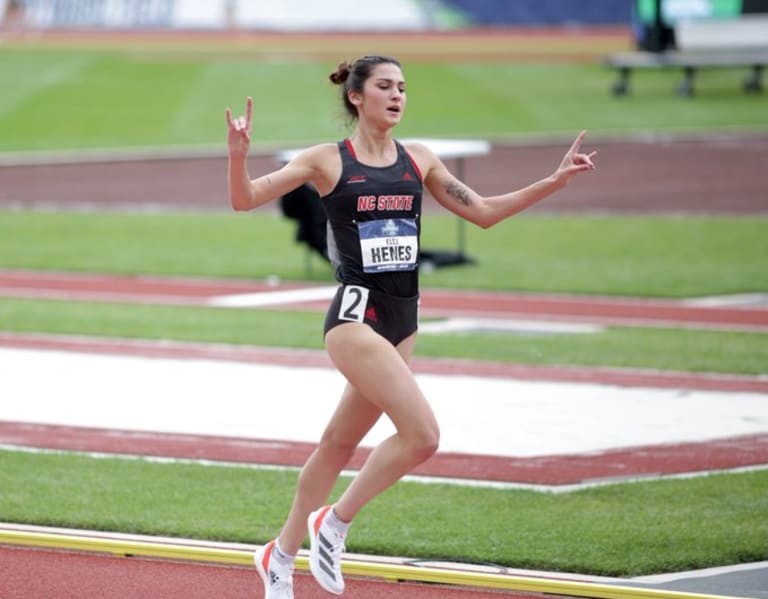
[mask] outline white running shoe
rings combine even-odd
[[[326,518],[332,506],[325,506],[316,511],[311,513],[308,519],[308,528],[310,540],[310,555],[309,560],[310,570],[316,580],[322,588],[331,593],[339,595],[344,592],[344,582],[341,570],[341,555],[345,551],[344,538],[326,522]]]
[[[256,568],[264,583],[264,595],[265,599],[294,599],[293,586],[293,565],[281,565],[277,560],[272,558],[272,550],[276,541],[271,541],[256,551],[254,555],[254,560]]]

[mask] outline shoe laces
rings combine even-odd
[[[333,560],[334,560],[334,564],[338,564],[340,562],[341,556],[346,550],[345,543],[345,537],[339,534],[335,530],[331,530],[329,537],[333,540],[330,550]],[[332,528],[331,527],[327,527],[327,530]]]
[[[280,579],[276,580],[272,586],[272,590],[282,593],[287,597],[293,597],[293,588],[292,577],[288,577],[287,579]]]
[[[269,575],[270,579],[270,590],[277,593],[280,593],[279,597],[293,598],[293,568],[285,567],[270,569]]]
[[[273,592],[280,593],[280,598],[284,597],[287,599],[291,599],[294,597],[293,592],[293,582],[292,569],[285,575],[275,573],[271,578],[270,591]]]

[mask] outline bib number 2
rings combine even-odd
[[[367,305],[369,290],[364,287],[348,285],[343,289],[340,307],[338,317],[341,320],[358,322],[362,323],[364,321],[365,311]]]

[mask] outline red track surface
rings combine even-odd
[[[0,597],[5,599],[164,599],[256,598],[262,596],[262,583],[255,569],[231,566],[186,563],[138,558],[129,558],[38,549],[0,547],[0,563],[3,567],[0,582]],[[382,582],[377,580],[348,578],[344,597],[383,599],[457,599],[469,597],[473,599],[497,599],[501,596],[513,596],[519,599],[541,599],[541,595],[535,595],[450,587],[439,585]],[[296,597],[303,599],[328,599],[331,595],[323,591],[307,573],[297,572],[294,579]]]
[[[539,485],[571,485],[615,478],[649,477],[768,464],[768,434],[759,434],[702,442],[641,446],[581,454],[531,457],[512,457],[440,452],[414,471],[416,475]],[[0,444],[48,449],[167,457],[300,467],[315,448],[315,444],[266,439],[237,438],[76,427],[0,421]],[[348,466],[352,469],[359,469],[370,452],[369,448],[360,448]]]
[[[650,300],[627,298],[545,295],[423,289],[421,311],[428,316],[474,316],[576,321],[603,324],[622,324],[636,326],[663,326],[757,330],[768,330],[768,307],[712,307],[690,306],[674,300]],[[123,276],[7,270],[0,270],[0,296],[98,301],[130,302],[150,304],[207,305],[217,296],[281,291],[306,287],[299,284],[270,285],[262,282]],[[289,309],[326,309],[327,301],[289,304]]]

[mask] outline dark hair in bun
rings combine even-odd
[[[401,68],[400,62],[393,57],[377,55],[372,55],[360,58],[351,63],[345,61],[339,64],[336,70],[330,74],[329,79],[333,84],[342,86],[341,94],[345,109],[349,116],[353,119],[358,118],[357,108],[353,105],[349,99],[348,94],[351,91],[362,93],[365,81],[369,78],[373,69],[380,64],[393,64]]]
[[[329,77],[330,80],[333,84],[338,85],[343,84],[347,79],[349,75],[351,66],[348,62],[344,61],[338,65],[337,70],[330,74]]]

